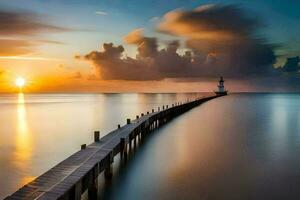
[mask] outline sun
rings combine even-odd
[[[20,77],[16,78],[15,82],[16,86],[20,88],[24,87],[24,86],[26,82],[24,78]]]

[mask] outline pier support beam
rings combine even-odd
[[[74,187],[74,193],[72,198],[71,199],[77,200],[81,200],[82,188],[82,180],[81,180],[77,182]]]
[[[134,138],[134,150],[136,150],[137,146],[137,135],[135,133]]]
[[[133,136],[129,135],[129,153],[132,149],[132,137]]]
[[[113,175],[113,169],[112,165],[113,161],[113,152],[111,152],[109,156],[109,163],[107,163],[107,165],[104,171],[105,180],[111,180]]]
[[[125,138],[121,138],[120,145],[120,151],[121,159],[124,159],[126,162],[127,158],[127,144]]]
[[[91,179],[88,187],[88,199],[90,200],[97,199],[98,195],[99,197],[98,186],[98,182],[99,168],[98,163],[94,168],[90,178]]]

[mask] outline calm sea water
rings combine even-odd
[[[5,197],[58,163],[80,149],[80,145],[84,143],[90,144],[93,139],[93,131],[100,130],[102,136],[115,129],[118,124],[125,124],[127,118],[133,118],[142,112],[151,111],[152,108],[156,109],[164,104],[171,104],[178,100],[183,101],[201,96],[206,94],[18,94],[14,95],[0,95],[0,199]]]
[[[130,160],[127,165],[116,172],[112,183],[103,186],[104,199],[124,199],[128,200],[135,199],[151,200],[156,199],[187,199],[191,200],[206,199],[232,199],[236,200],[253,199],[263,200],[270,199],[300,199],[300,94],[234,94],[207,102],[200,106],[177,118],[156,132],[144,143]]]
[[[209,101],[177,118],[152,134],[129,159],[126,165],[119,165],[117,158],[114,167],[114,174],[112,182],[107,183],[101,182],[101,197],[107,199],[150,199],[293,199],[300,199],[300,94],[234,94]],[[9,95],[0,97],[0,197],[4,197],[19,187],[45,171],[79,149],[81,143],[90,143],[93,138],[93,130],[99,130],[104,134],[116,128],[118,123],[125,123],[125,119],[146,111],[161,105],[202,95],[200,94],[110,94],[54,95]]]

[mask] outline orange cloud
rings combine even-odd
[[[259,20],[253,17],[249,17],[243,13],[246,13],[238,7],[234,5],[204,5],[190,11],[179,10],[175,10],[168,13],[164,15],[162,22],[158,26],[158,30],[162,32],[174,35],[180,36],[184,36],[188,38],[198,39],[213,40],[229,40],[235,39],[238,37],[242,37],[251,33],[252,33],[253,29],[257,29],[260,25]]]
[[[137,44],[141,43],[144,37],[143,34],[143,29],[141,28],[137,29],[136,29],[127,34],[124,38],[123,38],[126,43],[131,44]]]
[[[33,42],[23,40],[5,39],[0,39],[0,56],[11,56],[22,55],[27,54],[32,52],[32,49],[30,49],[34,46]]]
[[[59,44],[63,44],[63,43],[55,41],[47,40],[33,40],[13,39],[0,39],[0,56],[3,57],[13,57],[11,58],[18,56],[31,54],[35,52],[35,47],[36,47],[42,44],[53,44],[57,45]]]

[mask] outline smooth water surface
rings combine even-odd
[[[195,199],[232,199],[236,200],[247,199],[263,200],[270,199],[300,199],[300,94],[234,94],[207,102],[177,118],[154,133],[147,140],[134,154],[123,168],[116,173],[112,182],[101,189],[105,199],[123,199],[127,200],[136,199],[150,200],[155,199],[187,199],[191,200]]]
[[[101,185],[101,197],[107,199],[216,199],[300,199],[300,94],[233,94],[209,101],[177,118],[153,133],[132,155],[126,165],[121,167],[115,162],[115,171],[112,182]],[[176,101],[200,96],[203,94],[45,94],[41,95],[25,94],[17,95],[0,95],[0,198],[4,197],[47,170],[76,151],[80,149],[80,144],[93,142],[93,130],[100,130],[103,135],[116,128],[118,123],[125,124],[127,118],[133,118],[138,114],[166,104],[170,104]]]
[[[134,118],[142,112],[150,111],[153,107],[156,111],[159,106],[173,103],[176,101],[184,101],[204,95],[205,94],[18,94],[14,95],[0,95],[0,199],[1,199],[13,192],[23,185],[30,181],[80,149],[80,145],[85,143],[90,144],[93,139],[93,131],[100,130],[102,136],[117,128],[118,124],[125,124],[127,118]]]

